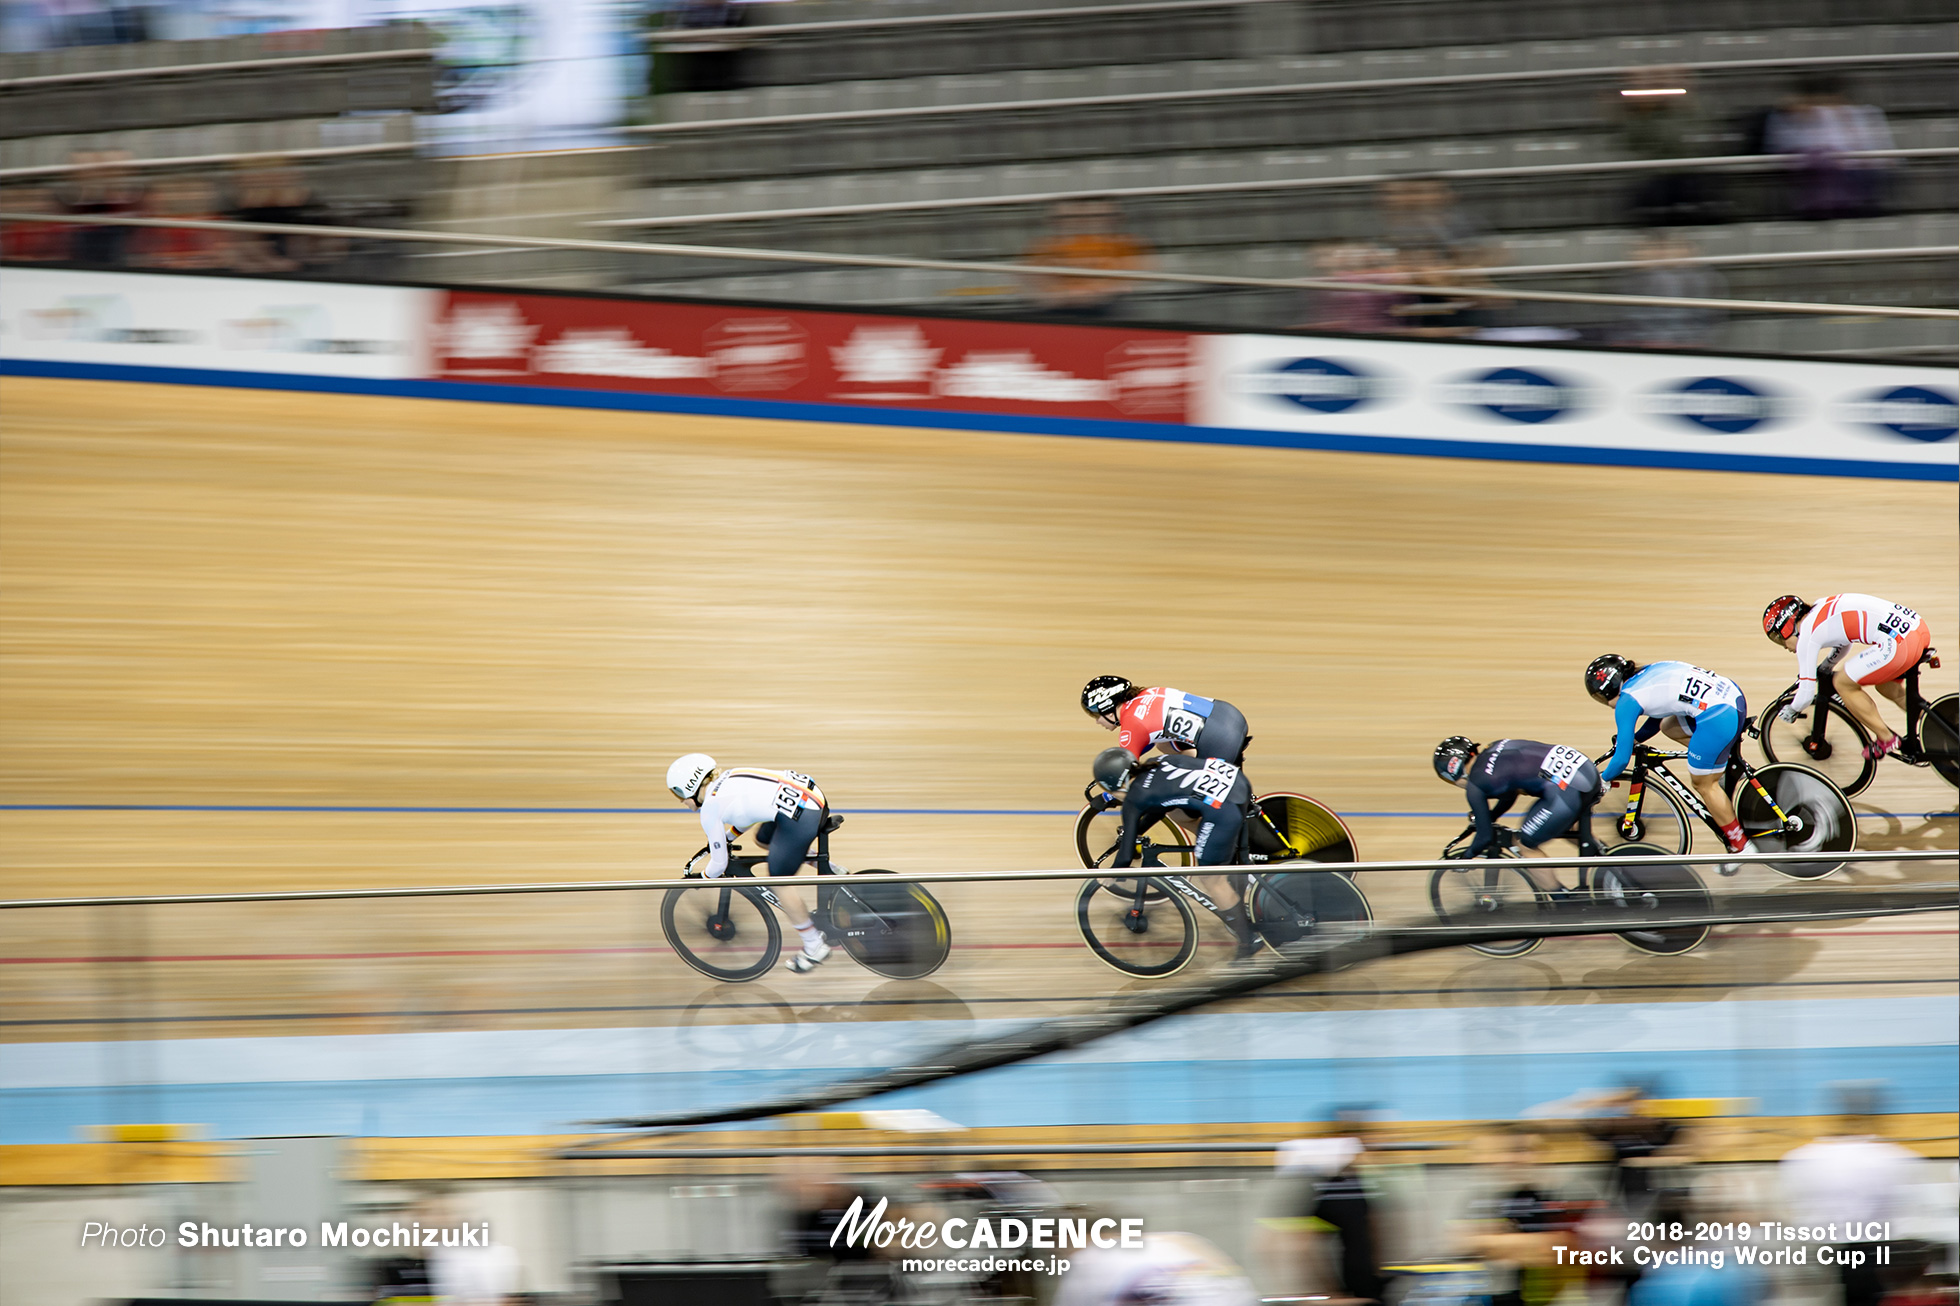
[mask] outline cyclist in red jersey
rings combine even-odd
[[[1201,759],[1215,759],[1243,767],[1245,749],[1251,738],[1243,712],[1223,700],[1208,699],[1165,687],[1137,688],[1127,679],[1115,676],[1097,676],[1086,685],[1081,701],[1083,710],[1105,728],[1118,732],[1117,745],[1139,760],[1153,745],[1165,753],[1191,753]]]
[[[1818,692],[1819,673],[1830,676],[1830,684],[1874,742],[1864,750],[1865,756],[1881,758],[1899,749],[1900,737],[1886,725],[1865,687],[1875,688],[1904,710],[1907,697],[1903,678],[1930,648],[1930,629],[1918,613],[1904,606],[1865,594],[1844,593],[1826,597],[1813,606],[1795,594],[1780,596],[1765,608],[1762,627],[1772,643],[1798,654],[1798,694],[1779,715],[1787,722],[1794,720],[1811,705]],[[1853,655],[1851,644],[1866,646]]]

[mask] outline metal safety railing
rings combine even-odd
[[[271,890],[230,893],[121,895],[0,900],[0,911],[57,908],[283,902],[617,892],[700,887],[711,881],[689,877],[632,880],[540,882],[497,884],[393,886],[307,890]],[[1297,861],[1273,864],[1202,867],[1134,867],[1124,870],[1071,868],[1009,871],[880,873],[879,883],[924,885],[1071,882],[1100,878],[1153,878],[1169,875],[1275,875],[1310,871],[1336,871],[1347,875],[1465,868],[1462,859],[1436,858],[1344,863]],[[1696,866],[1715,862],[1744,866],[1883,862],[1898,863],[1960,862],[1960,850],[1813,852],[1766,854],[1653,854],[1614,856],[1614,865]],[[1535,869],[1573,869],[1600,866],[1601,857],[1537,857],[1528,864]],[[1923,893],[1950,888],[1960,894],[1960,883],[1899,886]],[[1951,905],[1960,910],[1960,895]]]
[[[58,223],[77,226],[118,226],[264,234],[313,235],[355,240],[481,247],[502,250],[538,249],[837,267],[931,270],[1033,278],[1062,276],[1127,282],[1262,289],[1354,291],[1356,282],[1315,278],[1275,278],[989,262],[740,247],[555,238],[366,227],[85,215],[0,212],[0,223]],[[1878,317],[1960,320],[1960,310],[1928,307],[1522,290],[1506,288],[1500,294],[1505,300],[1639,307],[1707,308],[1731,312],[1832,316],[1851,314]],[[1396,293],[1491,297],[1490,287],[1408,283],[1394,286]]]
[[[1145,200],[1372,187],[1413,177],[1457,183],[1516,179],[1525,180],[1648,172],[1697,171],[1763,171],[1791,167],[1802,159],[1798,155],[1757,154],[1665,159],[1643,159],[1345,174],[1324,176],[1091,188],[762,210],[741,210],[719,213],[598,220],[588,224],[596,228],[649,229],[697,224],[865,216],[1035,206],[1094,199],[1123,203]],[[1901,161],[1960,157],[1960,148],[1939,146],[1851,152],[1844,157]]]

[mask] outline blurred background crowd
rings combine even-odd
[[[1725,313],[1719,305],[1636,309],[1520,302],[1506,289],[1951,306],[1955,236],[1954,15],[1925,0],[1851,6],[1736,0],[1714,6],[1426,0],[1188,0],[1116,17],[1067,5],[1001,7],[970,0],[819,0],[467,7],[428,0],[299,0],[253,7],[199,0],[138,6],[13,0],[0,27],[0,189],[12,214],[106,214],[448,230],[1321,281],[1310,291],[535,250],[444,249],[283,235],[8,224],[8,260],[199,271],[511,282],[791,303],[1460,338],[1919,357],[1952,354],[1948,324]]]

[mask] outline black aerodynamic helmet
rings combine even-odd
[[[1436,748],[1433,759],[1434,768],[1438,776],[1446,782],[1454,783],[1463,777],[1472,761],[1481,749],[1480,745],[1464,736],[1458,735],[1443,740]]]
[[[1798,595],[1783,595],[1773,600],[1766,608],[1763,615],[1763,627],[1766,637],[1774,644],[1781,646],[1782,641],[1791,638],[1795,633],[1802,618],[1812,607]]]
[[[1133,682],[1120,676],[1104,675],[1092,678],[1084,688],[1081,698],[1081,704],[1084,712],[1093,717],[1102,717],[1114,712],[1121,703],[1133,695]]]
[[[1594,659],[1586,668],[1584,676],[1586,690],[1595,700],[1608,704],[1620,694],[1626,681],[1638,669],[1632,660],[1617,654],[1605,654]]]
[[[1113,747],[1100,752],[1092,762],[1092,771],[1095,781],[1108,791],[1112,793],[1122,788],[1128,780],[1136,760],[1129,752],[1119,747]]]

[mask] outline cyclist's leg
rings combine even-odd
[[[1245,818],[1243,810],[1228,803],[1208,816],[1199,829],[1194,850],[1199,867],[1230,865],[1236,852]],[[1193,876],[1194,881],[1220,906],[1219,915],[1232,930],[1237,942],[1237,957],[1249,956],[1258,946],[1243,897],[1229,875]]]
[[[1930,643],[1930,628],[1923,624],[1902,638],[1887,638],[1881,643],[1872,644],[1844,662],[1833,675],[1833,685],[1854,717],[1865,727],[1875,742],[1895,739],[1896,733],[1887,725],[1865,687],[1875,687],[1902,708],[1905,704],[1904,676],[1917,662]]]
[[[1583,799],[1576,782],[1564,789],[1555,789],[1535,801],[1521,820],[1518,839],[1521,851],[1528,860],[1548,856],[1541,845],[1570,831],[1581,814]],[[1564,887],[1556,872],[1531,867],[1528,862],[1518,870],[1538,889],[1555,894],[1564,893]]]
[[[1233,705],[1221,700],[1214,700],[1211,714],[1206,720],[1195,746],[1196,756],[1208,759],[1216,758],[1242,767],[1249,734],[1248,724],[1242,712]]]
[[[1739,699],[1735,705],[1723,704],[1703,713],[1696,721],[1689,743],[1687,759],[1692,785],[1718,824],[1731,851],[1741,851],[1745,840],[1732,803],[1722,785],[1730,757],[1738,742],[1742,721],[1747,719],[1747,701]]]
[[[819,833],[824,812],[816,808],[801,808],[793,819],[777,818],[768,847],[768,870],[771,877],[793,877],[802,870],[810,848]],[[809,904],[801,891],[788,885],[780,885],[775,890],[793,927],[808,940],[815,933],[810,919]]]

